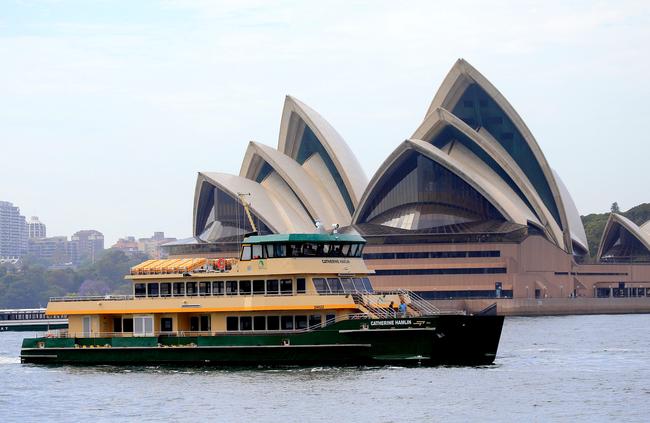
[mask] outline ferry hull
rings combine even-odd
[[[199,365],[236,366],[337,365],[379,365],[386,364],[434,366],[439,365],[484,365],[493,363],[496,355],[503,322],[503,316],[475,316],[441,315],[428,317],[382,320],[346,320],[317,330],[305,332],[241,333],[191,337],[175,336],[103,338],[29,338],[24,340],[20,356],[23,363],[95,365],[100,364],[131,365]]]

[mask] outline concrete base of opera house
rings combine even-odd
[[[495,303],[497,304],[497,314],[508,316],[541,316],[564,315],[613,314],[621,314],[650,313],[650,296],[640,298],[557,298],[535,299],[478,299],[456,300],[430,300],[431,304],[442,310],[465,310],[470,313],[476,313]]]

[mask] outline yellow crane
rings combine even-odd
[[[249,196],[252,194],[248,193],[244,193],[238,192],[237,194],[243,206],[247,216],[253,232],[257,232],[257,229],[250,211],[250,205],[244,198],[244,196],[248,195]]]

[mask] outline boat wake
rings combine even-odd
[[[0,354],[0,365],[16,364],[20,364],[20,358],[15,356],[1,356]]]

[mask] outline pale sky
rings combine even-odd
[[[276,147],[284,95],[291,94],[321,113],[347,141],[369,178],[392,150],[418,127],[440,83],[457,58],[463,57],[485,75],[509,100],[531,129],[552,167],[562,176],[581,214],[606,211],[615,200],[623,210],[650,200],[648,164],[650,138],[647,134],[650,112],[650,1],[589,2],[541,1],[319,1],[110,1],[4,0],[0,1],[0,200],[14,202],[25,216],[37,215],[47,226],[49,236],[69,235],[80,229],[97,229],[105,234],[107,247],[125,234],[143,238],[158,230],[179,238],[191,236],[193,194],[197,171],[238,172],[249,139]]]

